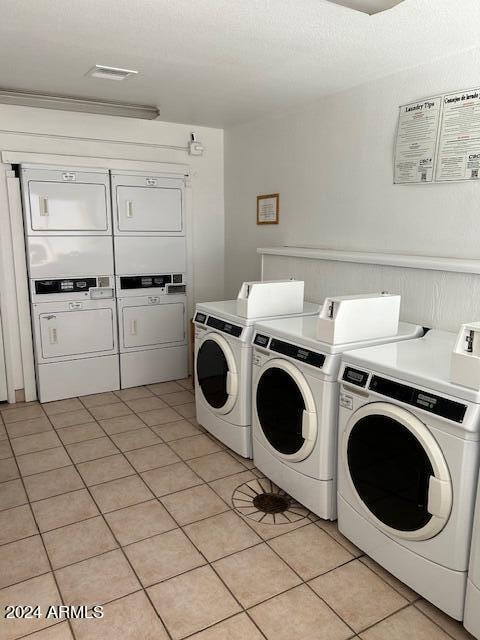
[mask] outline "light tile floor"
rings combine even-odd
[[[339,533],[335,523],[322,521],[304,511],[290,524],[270,524],[246,518],[247,509],[233,507],[232,495],[241,485],[252,486],[262,477],[250,461],[237,456],[207,434],[196,422],[191,380],[172,382],[44,404],[31,403],[0,408],[0,610],[10,604],[39,604],[45,612],[49,604],[106,605],[102,620],[0,620],[0,640],[11,640],[27,636],[33,640],[179,640],[187,637],[197,640],[406,640],[465,640],[470,637],[460,624],[448,618],[364,555]]]

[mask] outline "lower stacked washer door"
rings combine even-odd
[[[37,379],[40,401],[43,402],[115,389],[119,389],[119,380],[117,346],[117,323],[115,303],[113,299],[38,303],[32,305]]]
[[[120,350],[120,375],[122,388],[185,378],[188,374],[188,354],[186,324],[186,295],[144,295],[117,299],[119,320]]]

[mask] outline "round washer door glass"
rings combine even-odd
[[[302,434],[302,425],[305,403],[303,396],[296,382],[285,370],[275,367],[270,367],[262,374],[257,384],[256,405],[259,422],[265,436],[272,447],[281,453],[287,455],[295,454],[304,446],[305,440]]]
[[[428,510],[429,482],[434,473],[429,457],[422,445],[412,432],[394,418],[380,414],[372,414],[359,419],[350,431],[347,448],[348,467],[352,481],[359,496],[367,507],[379,521],[391,528],[399,531],[410,532],[421,529],[427,525],[432,517]]]
[[[227,389],[227,380],[229,369],[226,357],[220,345],[214,340],[208,339],[203,342],[197,354],[197,378],[202,392],[205,399],[213,408],[218,409],[225,405],[229,397]]]

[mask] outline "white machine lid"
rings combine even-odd
[[[384,374],[411,384],[417,384],[432,390],[474,403],[480,403],[480,392],[450,382],[450,374],[451,358],[457,336],[453,333],[435,330],[431,330],[423,338],[402,342],[385,344],[373,347],[348,351],[344,353],[343,359],[345,363],[360,367],[364,367],[378,374]]]
[[[226,300],[228,301],[223,301],[200,303],[196,304],[196,310],[237,324],[243,326],[250,326],[258,322],[259,318],[244,318],[236,314],[237,304],[237,300]],[[320,305],[315,303],[305,302],[304,304],[302,316],[315,316],[319,314]],[[269,318],[260,318],[262,321],[271,319]]]
[[[358,342],[333,345],[319,341],[316,337],[317,316],[311,316],[309,317],[296,317],[257,322],[255,329],[256,333],[264,333],[270,336],[283,339],[328,354],[336,354],[345,352],[346,350],[359,349],[366,346],[382,344],[391,340],[410,340],[419,337],[423,334],[423,328],[418,325],[401,322],[399,324],[398,333],[393,337],[374,339]]]

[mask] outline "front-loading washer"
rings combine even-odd
[[[338,524],[341,532],[382,566],[450,616],[460,620],[463,614],[473,514],[479,461],[480,415],[480,392],[450,383],[450,361],[457,336],[441,331],[432,331],[416,340],[345,352],[339,378],[340,384],[338,450]]]
[[[400,322],[397,334],[391,337],[354,343],[331,345],[317,340],[317,317],[304,317],[259,322],[255,325],[252,382],[252,417],[253,457],[256,467],[285,491],[320,517],[332,520],[336,519],[336,464],[338,397],[339,389],[337,378],[343,350],[372,344],[413,339],[424,334],[420,326]]]
[[[247,458],[252,458],[251,427],[251,390],[252,346],[251,342],[255,323],[260,319],[240,317],[236,300],[197,304],[194,320],[195,326],[195,366],[196,404],[197,420],[204,428],[238,454]],[[305,301],[302,313],[297,315],[318,315],[319,305]]]
[[[477,494],[471,546],[470,558],[468,571],[464,617],[464,626],[475,638],[480,638],[480,487],[477,486]]]

